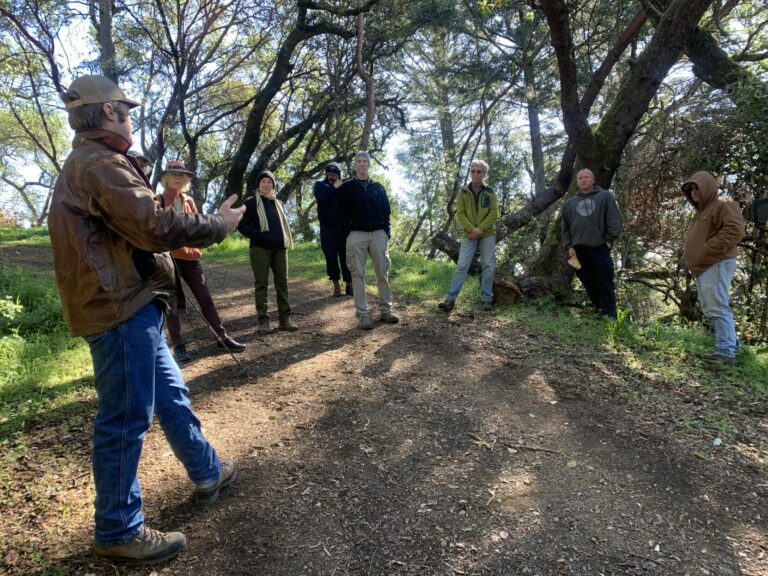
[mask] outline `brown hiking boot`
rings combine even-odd
[[[184,534],[177,532],[164,533],[142,525],[134,538],[127,542],[117,544],[103,545],[96,543],[94,547],[95,554],[99,557],[112,561],[143,565],[160,563],[171,559],[180,553],[186,546],[186,540]]]
[[[342,296],[342,292],[340,284],[338,280],[333,280],[333,296],[336,297],[340,297]]]
[[[358,325],[358,329],[365,330],[371,330],[374,326],[373,322],[370,316],[364,316],[360,318]]]
[[[715,352],[716,353],[705,354],[701,356],[701,360],[706,363],[711,364],[736,364],[737,360],[734,356],[728,356]]]
[[[452,311],[455,306],[455,301],[447,299],[439,304],[438,303],[438,307],[440,310],[447,311]]]
[[[196,486],[194,495],[196,504],[201,505],[209,505],[213,503],[217,500],[220,491],[233,483],[237,475],[237,466],[234,460],[230,459],[221,460],[221,471],[219,480],[216,482]]]
[[[258,327],[257,329],[258,333],[264,335],[273,334],[275,330],[272,327],[268,319],[266,320],[260,320],[258,323]]]
[[[279,322],[279,329],[285,331],[293,332],[299,330],[299,327],[289,318]]]
[[[399,323],[399,318],[388,312],[384,312],[380,314],[379,321],[391,325]]]

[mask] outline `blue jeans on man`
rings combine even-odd
[[[736,271],[737,263],[736,258],[729,258],[712,265],[696,277],[696,281],[700,305],[704,315],[710,319],[715,337],[715,353],[732,358],[736,356],[738,346],[733,315],[729,302],[729,290]]]
[[[450,301],[456,301],[476,252],[480,250],[481,272],[481,301],[489,303],[493,301],[493,284],[495,264],[495,256],[496,236],[493,234],[488,236],[477,239],[462,238],[460,246],[459,256],[446,299]]]
[[[123,543],[132,539],[143,523],[141,487],[136,476],[144,438],[155,414],[174,453],[184,466],[191,481],[197,485],[218,481],[221,473],[220,460],[214,449],[202,434],[199,420],[192,410],[182,375],[168,348],[162,329],[163,315],[159,303],[150,303],[129,320],[109,331],[85,337],[91,352],[94,369],[94,382],[98,397],[98,408],[94,427],[93,450],[93,469],[96,492],[95,507],[95,541],[101,545]]]

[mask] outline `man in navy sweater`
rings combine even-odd
[[[314,183],[313,193],[317,203],[317,210],[320,227],[320,234],[321,246],[326,262],[327,273],[334,286],[333,296],[338,297],[342,296],[339,280],[344,278],[346,295],[352,295],[351,275],[346,260],[345,238],[341,233],[336,221],[337,211],[338,189],[341,184],[341,169],[338,163],[332,161],[325,169],[326,177]]]
[[[369,331],[373,326],[371,313],[367,305],[365,282],[367,255],[371,255],[377,283],[379,303],[380,321],[389,324],[395,324],[400,320],[391,313],[393,300],[388,275],[391,263],[388,253],[388,242],[390,235],[390,206],[384,187],[369,178],[370,156],[366,151],[357,152],[354,160],[355,176],[340,186],[337,210],[337,223],[346,239],[347,263],[351,272],[355,307],[359,322],[358,328]]]

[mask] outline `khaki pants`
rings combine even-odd
[[[365,288],[366,282],[366,265],[368,254],[370,253],[376,277],[380,313],[390,313],[393,301],[388,275],[391,263],[388,253],[388,236],[384,230],[379,230],[372,232],[352,231],[347,238],[346,247],[347,261],[352,277],[353,292],[356,315],[361,318],[370,316]]]

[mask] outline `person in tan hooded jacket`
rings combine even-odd
[[[736,271],[738,246],[745,233],[745,226],[740,207],[735,201],[718,195],[718,183],[712,174],[700,170],[682,184],[681,189],[695,210],[695,215],[687,231],[684,253],[684,263],[696,280],[700,305],[703,312],[711,321],[715,336],[715,353],[703,356],[706,362],[735,363],[738,344],[732,312],[729,302],[729,289]]]

